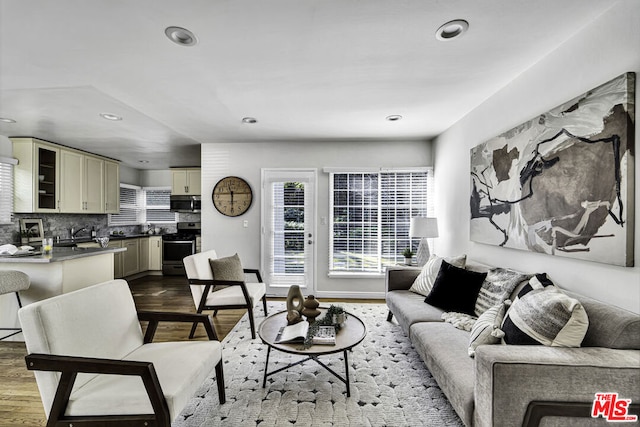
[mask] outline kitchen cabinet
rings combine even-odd
[[[83,202],[83,187],[81,177],[83,169],[83,155],[77,152],[68,150],[61,150],[60,155],[60,188],[59,207],[61,212],[69,212],[77,213],[82,212]]]
[[[160,235],[147,237],[139,238],[140,268],[139,272],[148,271],[160,271],[162,268],[162,243]]]
[[[97,157],[84,155],[83,158],[83,170],[81,176],[83,184],[83,213],[104,213],[105,208],[104,201],[105,182],[104,169],[104,160]]]
[[[162,238],[159,236],[153,236],[148,238],[149,242],[149,268],[147,269],[154,271],[158,271],[162,270]]]
[[[120,252],[118,253],[114,253],[114,278],[120,278],[124,277],[123,270],[123,260],[125,252]],[[123,247],[122,243],[124,242],[121,240],[110,240],[108,244],[108,248],[121,248]]]
[[[31,138],[14,138],[13,143],[13,156],[18,159],[18,164],[14,166],[14,212],[21,213],[47,213],[58,212],[60,163],[60,149],[56,147]]]
[[[149,238],[145,237],[143,238],[139,238],[139,262],[140,266],[139,270],[140,272],[149,270],[150,259],[149,257],[150,253],[150,249]]]
[[[124,277],[132,275],[138,273],[140,270],[140,260],[139,247],[140,239],[134,238],[136,239],[127,239],[122,242],[123,247],[127,249],[123,254],[123,263],[122,261],[123,275]]]
[[[14,156],[19,160],[14,169],[14,212],[21,213],[43,212],[52,213],[117,213],[119,209],[119,163],[101,157],[31,138],[12,138]],[[108,194],[109,205],[105,202]]]
[[[120,182],[119,171],[119,164],[113,161],[105,160],[104,163],[104,184],[105,188],[104,192],[105,200],[105,213],[119,213]]]
[[[201,168],[184,168],[182,169],[172,169],[172,195],[201,195]]]
[[[61,165],[60,178],[60,212],[71,213],[103,213],[104,187],[104,161],[97,157],[85,155],[75,151],[62,149],[60,152]]]

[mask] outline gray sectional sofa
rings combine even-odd
[[[611,425],[603,417],[590,417],[595,394],[601,392],[615,392],[622,398],[631,399],[630,415],[640,413],[640,315],[576,294],[566,292],[581,302],[589,317],[589,325],[582,346],[578,348],[566,348],[537,345],[481,345],[476,349],[475,358],[468,356],[470,332],[458,329],[442,320],[443,311],[424,302],[425,296],[409,291],[421,268],[397,266],[388,269],[386,275],[386,302],[389,309],[388,321],[395,319],[404,333],[409,337],[413,345],[466,426],[506,426],[535,425],[564,426]],[[489,267],[467,261],[467,268],[480,271]]]

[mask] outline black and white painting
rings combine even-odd
[[[471,149],[471,213],[470,236],[473,241],[506,247],[624,266],[633,266],[633,178],[635,73],[626,73],[558,107]]]

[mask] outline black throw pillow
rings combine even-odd
[[[431,305],[442,309],[448,312],[456,312],[468,314],[474,317],[475,304],[481,287],[488,273],[481,273],[472,271],[457,267],[443,261],[433,287],[431,291],[424,301]]]

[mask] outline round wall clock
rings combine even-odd
[[[232,217],[239,216],[245,213],[251,205],[253,196],[251,188],[247,182],[241,178],[233,176],[228,176],[220,180],[214,187],[212,194],[212,201],[217,210],[224,215]]]

